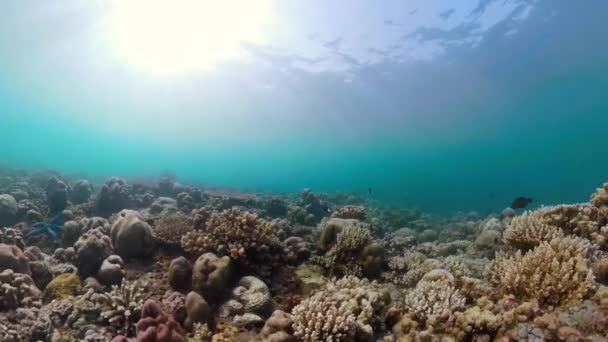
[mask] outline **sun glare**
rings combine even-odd
[[[271,0],[129,0],[116,2],[111,11],[109,29],[119,56],[133,66],[155,73],[176,73],[193,70],[214,68],[218,63],[247,57],[242,48],[242,42],[262,42],[272,22]]]

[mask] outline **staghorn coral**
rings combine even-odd
[[[176,213],[161,217],[154,225],[152,229],[152,234],[155,239],[166,244],[179,246],[181,243],[181,237],[193,230],[193,225],[190,217],[182,213]]]
[[[117,330],[118,333],[130,336],[133,332],[133,327],[139,317],[139,313],[142,308],[145,298],[144,289],[140,283],[123,280],[120,286],[112,285],[112,291],[99,295],[99,299],[106,305],[101,313],[101,317]]]
[[[405,308],[410,313],[420,320],[427,320],[431,318],[450,315],[455,311],[460,310],[465,305],[465,297],[461,295],[458,289],[451,285],[447,281],[439,280],[419,282],[417,286],[405,296],[404,301]]]
[[[354,219],[362,221],[366,221],[366,215],[364,206],[354,206],[350,205],[346,206],[340,208],[333,213],[332,213],[331,217],[346,219]]]
[[[499,294],[513,294],[524,300],[537,299],[541,304],[558,305],[580,302],[587,293],[594,285],[594,278],[587,258],[593,247],[587,240],[574,237],[553,238],[550,242],[544,242],[532,250],[524,254],[519,251],[510,257],[502,253],[498,254],[490,274],[490,281],[496,288]]]
[[[521,215],[514,218],[503,233],[504,240],[507,244],[521,248],[527,249],[537,246],[544,241],[549,241],[554,238],[561,237],[564,235],[560,228],[546,223],[543,219],[541,211],[526,211]]]

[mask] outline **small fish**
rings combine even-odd
[[[517,197],[519,198],[514,199],[511,205],[511,208],[515,209],[526,208],[528,204],[532,202],[532,198],[521,197]]]
[[[370,188],[368,188],[368,195],[371,195],[372,193],[372,189]]]

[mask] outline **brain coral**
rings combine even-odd
[[[560,237],[564,235],[560,228],[546,223],[543,219],[541,211],[526,211],[521,215],[514,218],[503,233],[503,238],[507,244],[522,248],[532,248],[544,241],[549,241],[556,237]]]
[[[534,249],[523,254],[519,251],[510,257],[504,254],[498,254],[490,274],[490,281],[496,288],[499,294],[504,295],[512,294],[524,300],[537,299],[540,304],[556,305],[580,302],[583,298],[594,285],[594,278],[591,270],[588,265],[589,261],[587,257],[592,250],[592,244],[586,240],[574,237],[559,237],[547,242],[543,242]]]

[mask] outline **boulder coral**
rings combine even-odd
[[[50,213],[54,214],[60,212],[65,209],[68,199],[68,187],[63,181],[56,177],[53,177],[48,180],[46,188],[46,195]]]
[[[48,284],[43,293],[43,299],[46,304],[54,300],[60,300],[65,299],[71,296],[76,296],[81,290],[82,286],[79,278],[76,274],[72,273],[65,273],[60,275],[55,278]]]
[[[151,228],[149,224],[143,220],[142,216],[136,211],[125,209],[120,212],[114,221],[111,230],[111,238],[116,254],[120,255],[123,259],[138,258],[145,257],[151,254],[154,248],[154,241]]]
[[[111,255],[103,261],[101,265],[97,274],[97,278],[102,284],[107,286],[116,285],[120,284],[125,274],[124,269],[123,271],[124,262],[120,256],[116,255]]]
[[[221,294],[228,285],[234,276],[234,271],[231,259],[227,256],[221,257],[221,258],[212,253],[205,253],[198,258],[193,266],[192,277],[192,288],[210,300],[217,299],[217,296]]]
[[[76,263],[80,275],[84,278],[91,276],[96,275],[104,260],[113,254],[112,244],[110,238],[98,229],[92,229],[82,235],[74,245],[77,260]]]
[[[490,274],[490,281],[495,287],[499,294],[504,295],[512,294],[523,300],[538,300],[541,305],[561,305],[580,302],[595,284],[588,257],[594,246],[586,240],[574,237],[559,237],[547,242],[542,242],[539,246],[523,254],[520,250],[511,256],[502,253],[498,254]]]
[[[92,192],[92,186],[89,181],[85,180],[78,180],[72,185],[71,190],[69,196],[71,202],[75,204],[81,204],[87,202],[91,196]]]
[[[0,269],[3,270],[8,269],[12,270],[17,273],[31,274],[31,271],[26,257],[21,249],[14,245],[0,244]]]
[[[189,260],[182,256],[181,256],[172,260],[169,266],[168,273],[168,278],[169,284],[171,288],[177,291],[185,293],[191,288],[192,284],[192,279],[193,265]]]
[[[187,313],[187,316],[185,320],[184,325],[187,329],[192,330],[193,326],[197,323],[202,323],[206,324],[210,317],[210,309],[209,305],[205,299],[199,294],[193,291],[188,293],[185,299],[185,305]]]
[[[96,198],[96,212],[102,216],[108,216],[123,209],[131,207],[132,198],[131,197],[131,189],[123,178],[116,177],[112,177],[105,182]]]
[[[260,333],[261,338],[265,342],[296,342],[297,340],[294,335],[292,315],[280,310],[275,310],[265,324]]]
[[[11,226],[17,222],[18,205],[14,197],[8,194],[0,194],[0,226]]]

